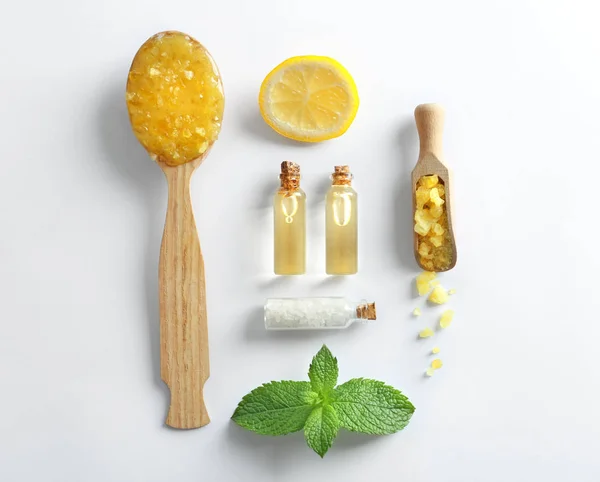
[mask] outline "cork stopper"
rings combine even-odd
[[[299,189],[300,181],[300,166],[294,162],[288,161],[283,161],[281,164],[281,171],[280,175],[281,185],[281,190],[290,191],[294,191]]]
[[[298,164],[291,161],[283,161],[281,164],[281,175],[301,176],[300,175],[300,168]]]
[[[357,318],[362,319],[372,320],[376,320],[376,309],[374,301],[373,303],[367,303],[358,305],[356,310]]]
[[[332,185],[351,185],[352,180],[353,176],[350,171],[349,165],[343,165],[334,167],[334,172],[332,175]]]

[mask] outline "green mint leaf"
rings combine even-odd
[[[309,382],[291,381],[265,383],[242,398],[232,417],[237,424],[244,428],[263,435],[283,435],[301,430],[318,401],[318,394],[314,393]]]
[[[391,434],[403,429],[409,422],[415,409],[411,402],[398,390],[386,385],[382,382],[368,379],[358,378],[352,379],[336,388],[331,403],[337,414],[340,422],[340,426],[352,431],[378,435]]]
[[[331,405],[318,406],[313,410],[306,421],[304,429],[305,439],[309,447],[313,449],[322,458],[331,446],[336,436],[339,429],[339,421],[337,413]]]
[[[337,382],[338,374],[339,370],[337,360],[331,353],[327,346],[323,345],[322,347],[313,359],[309,369],[309,379],[310,379],[313,391],[324,395],[334,388]]]

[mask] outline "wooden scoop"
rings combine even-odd
[[[166,423],[171,427],[185,429],[202,427],[210,422],[203,398],[203,387],[209,375],[208,338],[204,264],[193,213],[190,192],[191,176],[207,155],[220,131],[224,102],[222,83],[216,64],[206,49],[194,39],[180,32],[163,32],[152,37],[140,48],[131,66],[127,87],[127,102],[131,123],[136,136],[164,172],[168,185],[168,204],[159,262],[160,343],[161,347],[161,377],[170,389],[171,401]]]
[[[442,137],[445,114],[444,109],[438,104],[422,104],[417,106],[414,114],[420,141],[420,151],[417,163],[412,172],[412,183],[413,215],[416,210],[416,195],[417,183],[421,177],[429,175],[437,175],[444,185],[445,191],[445,207],[447,219],[447,229],[448,235],[447,239],[451,252],[451,262],[442,269],[438,269],[434,271],[448,271],[456,265],[457,254],[455,240],[452,225],[452,173],[443,162]],[[414,252],[417,263],[422,269],[427,270],[421,263],[418,251],[418,234],[414,232]]]

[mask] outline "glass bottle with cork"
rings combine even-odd
[[[332,275],[347,275],[356,274],[358,269],[358,244],[357,193],[351,186],[353,177],[348,166],[335,166],[332,176],[332,184],[326,196],[326,273]]]
[[[304,274],[306,269],[306,196],[300,187],[300,168],[298,164],[288,161],[281,162],[280,186],[274,197],[273,205],[274,217],[274,273],[280,275],[295,275]]]
[[[376,318],[376,310],[375,303],[365,300],[355,302],[342,297],[315,297],[313,298],[289,298],[267,299],[264,306],[264,321],[266,330],[294,330],[317,329],[344,329],[357,322],[365,323]]]

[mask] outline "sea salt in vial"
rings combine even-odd
[[[366,301],[354,302],[341,297],[316,297],[314,298],[289,298],[267,299],[264,306],[264,321],[266,330],[333,329],[343,329],[358,321],[363,322],[376,319],[375,303]]]

